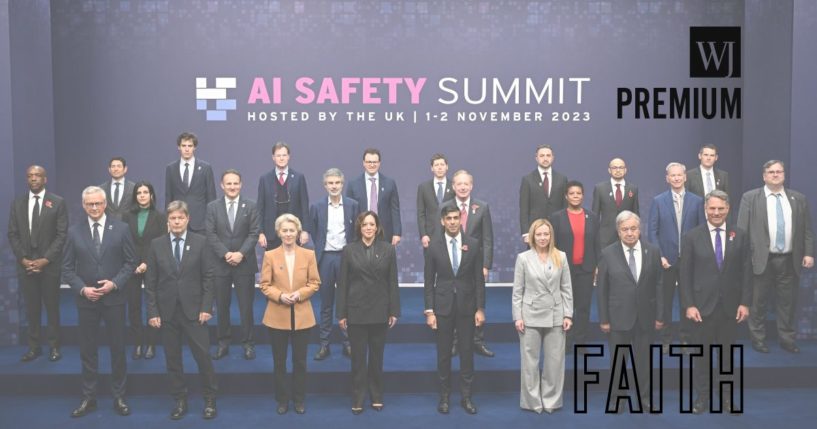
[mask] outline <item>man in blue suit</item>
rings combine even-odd
[[[216,199],[216,192],[213,172],[210,164],[194,156],[198,143],[197,137],[193,133],[183,132],[177,137],[177,145],[181,156],[180,159],[167,165],[165,177],[165,204],[178,200],[184,201],[188,206],[190,214],[189,230],[205,234],[205,220],[207,204]]]
[[[310,205],[309,220],[305,226],[311,234],[315,249],[321,283],[324,287],[320,288],[321,301],[320,324],[320,347],[313,360],[322,360],[330,355],[329,341],[332,325],[336,283],[339,276],[342,251],[346,244],[357,239],[354,224],[359,212],[359,205],[355,200],[342,196],[344,177],[342,171],[336,168],[331,168],[323,174],[323,182],[329,198],[323,198]],[[348,338],[343,338],[343,356],[351,357],[351,349]],[[345,337],[347,331],[341,331]]]
[[[664,306],[663,311],[668,322],[672,316],[672,305],[679,277],[678,263],[680,255],[681,236],[697,226],[706,222],[703,206],[703,198],[685,190],[686,176],[686,168],[683,164],[672,162],[666,166],[666,180],[671,189],[654,197],[650,210],[648,229],[648,241],[659,248],[661,252],[661,262],[664,272],[662,277]],[[680,317],[680,331],[679,335],[682,342],[688,342],[692,331],[691,323],[685,316],[681,308]],[[667,328],[662,333],[663,353],[667,355],[672,339],[672,332]]]
[[[98,362],[98,335],[100,319],[104,320],[110,341],[111,363],[111,387],[114,400],[113,408],[120,415],[125,416],[131,413],[124,399],[126,376],[125,340],[125,308],[126,294],[124,288],[136,266],[136,254],[128,225],[106,214],[106,195],[102,187],[90,186],[82,192],[83,207],[88,217],[69,229],[64,252],[62,278],[74,291],[78,310],[80,333],[80,352],[82,367],[83,401],[71,414],[72,417],[81,417],[96,409]]]
[[[302,224],[306,223],[309,207],[309,201],[306,181],[304,175],[288,167],[291,152],[288,144],[284,142],[276,142],[272,148],[272,157],[275,167],[259,179],[257,203],[261,225],[258,243],[262,247],[270,250],[280,246],[281,242],[275,231],[275,220],[284,213],[290,213],[297,217]],[[308,241],[309,234],[304,229],[299,238],[302,245]]]
[[[370,210],[378,214],[384,233],[383,238],[395,246],[400,242],[402,234],[398,189],[394,180],[380,173],[381,155],[378,149],[369,148],[364,150],[363,162],[365,173],[351,180],[346,191],[346,196],[357,201],[362,211]]]

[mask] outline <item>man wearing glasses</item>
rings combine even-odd
[[[275,219],[286,212],[298,217],[302,224],[307,224],[309,203],[306,181],[304,175],[288,167],[291,152],[289,145],[284,142],[276,142],[272,148],[272,159],[276,167],[264,175],[259,180],[257,205],[261,222],[261,228],[258,241],[260,246],[269,250],[279,247],[281,242],[275,231]],[[306,231],[302,231],[299,238],[301,246],[308,241],[309,235]]]
[[[363,162],[364,174],[350,180],[349,185],[346,191],[346,196],[357,201],[361,211],[369,210],[378,214],[383,230],[382,238],[395,246],[400,242],[402,234],[398,189],[394,180],[380,173],[381,155],[378,149],[369,148],[364,150]]]

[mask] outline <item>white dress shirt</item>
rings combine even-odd
[[[184,182],[184,177],[185,163],[189,163],[189,176],[188,181],[192,182],[193,175],[195,168],[195,158],[194,156],[187,160],[180,158],[179,172],[182,182]]]
[[[102,217],[99,220],[95,221],[88,217],[87,218],[91,235],[93,238],[93,230],[94,230],[93,226],[94,222],[99,224],[99,233],[100,243],[104,242],[103,241],[104,233],[106,221],[106,216],[103,211]]]
[[[34,192],[29,191],[28,207],[28,215],[29,233],[31,230],[32,225],[32,221],[31,214],[32,214],[35,202],[35,196],[39,196],[39,211],[38,215],[42,213],[42,208],[44,204],[44,200],[45,188],[37,194],[33,193]]]
[[[340,251],[345,247],[346,243],[344,216],[344,207],[342,197],[339,201],[337,205],[333,204],[330,197],[328,197],[328,208],[327,225],[325,251]]]
[[[633,247],[636,266],[636,283],[640,277],[641,270],[642,266],[642,256],[640,244],[640,239]],[[622,242],[622,246],[625,258],[625,263],[626,261],[629,267],[629,249],[631,248]]]

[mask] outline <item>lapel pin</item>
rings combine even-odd
[[[190,250],[190,246],[189,245],[185,247],[185,251],[189,251]]]
[[[108,225],[108,230],[113,230],[113,225],[111,224],[112,225]]]
[[[48,208],[52,208],[52,204],[53,205],[51,200],[45,200],[44,206]]]
[[[199,166],[198,165],[197,170],[201,170],[201,166]]]
[[[631,198],[635,197],[634,196],[634,193],[631,191],[628,192],[628,197]]]
[[[613,194],[612,191],[611,193],[610,191],[609,196],[611,196],[612,198]]]
[[[538,183],[539,186],[543,186],[543,183],[541,182]]]

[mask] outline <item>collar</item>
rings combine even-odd
[[[229,207],[230,202],[235,201],[236,205],[237,208],[240,198],[240,194],[233,200],[229,199],[226,195],[224,196],[225,204]]]
[[[552,167],[545,169],[540,166],[537,166],[540,178],[542,177],[544,173],[548,173],[550,179],[551,177],[552,179]]]
[[[284,170],[279,169],[276,165],[275,170],[276,178],[280,177],[282,172],[284,175],[284,177],[288,177],[288,166],[283,169]]]
[[[617,181],[611,177],[610,180],[610,182],[613,188],[618,184],[620,184],[623,191],[626,185],[626,181],[623,177],[620,181]]]
[[[770,195],[771,195],[779,193],[780,194],[785,198],[786,197],[785,188],[782,188],[779,192],[775,192],[771,191],[768,185],[764,185],[764,193],[767,199]]]
[[[447,234],[447,232],[443,235],[445,235],[446,241],[446,246],[450,246],[451,239],[456,239],[459,246],[460,247],[462,247],[463,243],[462,238],[462,233],[460,232],[455,236],[453,237]]]
[[[713,173],[713,177],[714,175],[714,165],[713,167],[708,169],[701,165],[699,167],[702,173],[702,175],[708,172]]]
[[[378,172],[373,175],[369,175],[368,173],[364,172],[364,176],[366,180],[367,183],[370,183],[370,179],[373,178],[375,178],[378,183],[379,181],[379,172]]]
[[[676,194],[679,198],[683,199],[685,195],[686,192],[685,189],[683,189],[679,192],[676,193],[674,190],[670,189],[670,191],[673,196],[673,198]]]
[[[640,240],[636,242],[636,243],[632,248],[634,249],[636,253],[640,253]],[[625,244],[622,242],[620,242],[625,253],[626,255],[629,251],[630,247],[629,247]]]
[[[465,201],[461,201],[458,197],[455,197],[456,206],[459,208],[461,208],[464,202],[469,210],[471,206],[471,204],[470,195]]]
[[[184,242],[186,242],[187,230],[185,230],[180,236],[181,240]],[[173,241],[176,237],[173,233],[169,233],[171,243],[174,243],[174,241]]]
[[[92,218],[86,216],[87,218],[90,229],[93,231],[93,224],[95,223],[99,223],[99,225],[103,228],[105,227],[106,223],[106,214],[103,213],[102,217],[99,220],[95,221],[91,219]]]
[[[329,196],[327,197],[328,205],[331,206],[336,206],[332,201],[331,197]],[[337,204],[337,206],[343,206],[343,199],[342,195]]]
[[[180,158],[180,165],[183,167],[185,163],[189,163],[191,167],[195,164],[195,156],[193,156],[188,160],[186,160],[182,158]]]
[[[31,199],[35,196],[39,196],[40,201],[43,201],[44,199],[44,195],[46,191],[44,187],[39,193],[36,193],[36,194],[29,190],[29,199]]]
[[[124,175],[121,179],[117,180],[116,180],[112,178],[111,181],[111,185],[118,183],[124,186],[125,182],[125,178]]]
[[[724,224],[718,227],[716,227],[713,225],[708,221],[707,220],[707,225],[709,232],[713,232],[715,229],[716,228],[720,228],[722,232],[726,231],[726,225]]]

